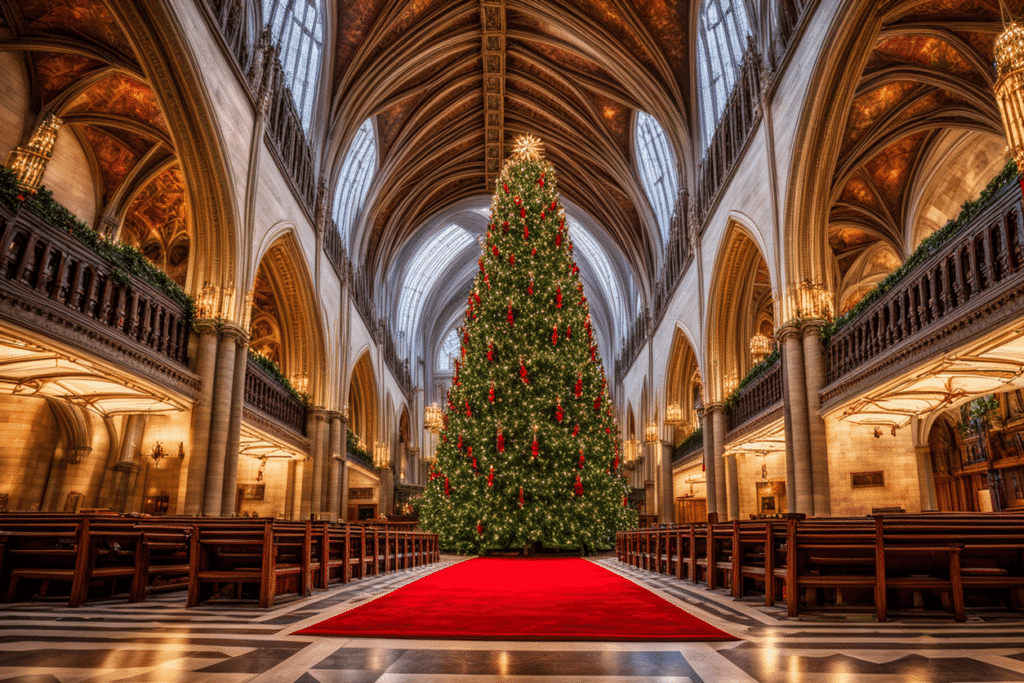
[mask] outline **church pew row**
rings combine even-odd
[[[933,514],[915,515],[878,515],[862,518],[810,518],[795,514],[784,518],[718,523],[712,515],[709,522],[619,532],[615,550],[620,561],[642,569],[669,574],[714,588],[728,587],[733,597],[740,600],[753,586],[762,589],[767,606],[784,599],[789,616],[797,616],[802,608],[854,611],[873,610],[879,621],[886,621],[893,602],[917,609],[937,609],[952,613],[957,621],[965,621],[967,607],[1000,606],[1024,610],[1024,514]]]
[[[267,608],[279,594],[308,595],[312,589],[373,575],[417,567],[440,560],[437,535],[382,524],[341,524],[325,522],[289,522],[258,518],[145,517],[104,513],[0,513],[0,598],[9,601],[28,597],[67,596],[69,606],[79,606],[96,594],[116,595],[120,583],[131,602],[142,601],[150,591],[187,588],[186,603],[190,607],[210,600],[251,600]]]

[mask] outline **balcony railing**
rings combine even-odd
[[[1015,317],[1014,306],[1004,305],[1019,297],[1020,288],[1024,285],[1024,245],[1021,186],[1011,181],[985,209],[914,268],[900,281],[831,336],[827,351],[827,376],[829,387],[856,374],[862,379],[887,365],[916,362],[932,354],[949,352],[949,346],[993,329]],[[836,397],[832,386],[826,399]]]
[[[26,210],[13,212],[0,204],[0,278],[5,298],[20,308],[18,323],[43,325],[55,336],[64,336],[65,332],[53,332],[53,323],[66,330],[66,341],[81,341],[97,354],[106,355],[111,346],[139,357],[146,357],[144,364],[152,369],[155,359],[177,366],[176,373],[187,366],[189,320],[182,305],[143,279],[119,269],[64,230],[58,229]]]
[[[780,406],[782,401],[782,361],[776,361],[773,365],[743,387],[730,406],[727,412],[728,432],[732,432],[747,425],[757,418]]]
[[[297,434],[306,436],[306,405],[294,396],[268,373],[250,356],[247,359],[244,400],[245,406],[270,418],[280,425]]]

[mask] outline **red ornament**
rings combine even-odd
[[[472,413],[471,412],[470,404],[468,403],[468,399],[466,399],[465,404],[466,417],[471,417]]]
[[[477,472],[478,467],[476,458],[472,456],[472,467],[475,473],[476,472]]]
[[[563,298],[561,290],[559,285],[556,290],[556,308],[561,308],[563,304]]]
[[[461,432],[458,436],[457,447],[458,450],[461,451],[463,447],[463,437]]]
[[[507,321],[510,326],[514,326],[514,318],[513,314],[511,301],[509,301],[508,308],[507,317]]]
[[[499,427],[497,434],[497,449],[499,453],[503,453],[505,449],[504,444],[505,439],[503,435],[502,431]]]
[[[581,397],[582,393],[582,374],[578,372],[578,377],[575,386],[575,396],[577,399]]]
[[[466,348],[464,345],[460,345],[460,352],[462,357],[464,358],[466,354]]]
[[[515,255],[513,252],[510,256],[509,261],[510,265],[513,266],[515,265]]]
[[[497,246],[498,245],[493,245],[492,250],[493,256],[498,257],[499,255],[499,250]]]
[[[572,434],[573,438],[574,437],[578,436],[579,431],[579,427],[578,422],[574,427]]]
[[[582,469],[584,468],[585,458],[583,453],[581,449],[578,462],[578,466],[581,470]]]
[[[553,329],[552,338],[552,345],[555,346],[557,345],[558,337],[558,329],[556,324]]]
[[[561,246],[562,237],[560,232],[556,234],[555,245],[557,247]]]
[[[569,339],[571,334],[571,326],[567,326],[565,334],[566,339]]]
[[[595,412],[599,412],[602,398],[603,397],[599,394],[596,398],[595,400],[594,407]]]
[[[490,468],[488,479],[487,483],[488,487],[493,487],[494,477],[494,471],[493,464]]]
[[[524,383],[529,383],[528,374],[523,360],[521,356],[520,363],[520,369],[519,371],[521,378]]]
[[[523,207],[520,212],[520,214],[521,218],[525,218],[526,216],[527,211],[525,207]]]
[[[531,252],[531,256],[535,256],[536,254],[537,249],[535,248],[533,248]]]
[[[494,356],[493,341],[489,341],[487,356],[487,362],[494,362]]]
[[[528,226],[524,224],[524,237],[523,235],[524,240],[528,239],[529,237],[529,231]]]
[[[618,467],[619,461],[618,455],[613,456],[612,469],[617,471]]]
[[[556,203],[553,199],[550,206],[552,211],[554,211],[556,207]]]
[[[541,211],[540,215],[540,219],[543,220],[546,218],[546,215],[544,211]]]
[[[562,422],[564,415],[563,409],[560,404],[560,399],[556,399],[556,411],[555,415],[558,422]]]
[[[574,486],[574,491],[575,495],[583,497],[583,485],[579,475],[577,475],[576,480]]]
[[[519,496],[518,498],[519,506],[521,509],[524,505],[524,499],[523,488],[521,485],[519,488]]]
[[[478,534],[483,534],[484,532],[484,527],[482,523],[479,520],[477,525],[476,530]]]
[[[622,499],[622,503],[623,507],[627,507],[627,496],[624,495]]]
[[[532,450],[532,456],[535,461],[538,457],[539,453],[539,446],[535,433],[535,437],[532,443],[531,452]]]
[[[475,291],[474,290],[473,294],[476,304],[480,305],[481,301],[479,294]]]
[[[432,471],[430,474],[430,478],[432,482],[441,476],[440,472]]]
[[[483,261],[481,257],[478,261],[479,268],[481,272],[485,272],[484,262]]]
[[[450,497],[450,492],[451,492],[449,479],[446,475],[445,477],[445,491],[446,497]]]
[[[508,187],[506,183],[503,183],[503,188],[504,192],[508,193]]]
[[[543,187],[545,183],[545,181],[543,175],[538,179],[538,184]]]
[[[596,362],[596,346],[591,345],[590,350],[590,357],[591,361]]]
[[[533,288],[534,282],[532,272],[530,275],[530,279],[527,290],[528,295],[532,296],[533,292]]]
[[[517,194],[514,198],[514,202],[516,206],[519,206],[521,204],[521,200],[519,196]]]
[[[508,221],[504,221],[503,224],[503,233],[507,233],[509,229],[509,225]]]
[[[494,383],[492,379],[489,391],[488,398],[490,403],[493,404],[495,401],[495,394]]]
[[[485,271],[484,276],[485,283],[487,286],[489,290],[490,288],[489,277],[487,273]]]
[[[468,446],[467,455],[468,458],[473,458],[475,464],[475,460],[473,456],[473,450],[472,446]]]

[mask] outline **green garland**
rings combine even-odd
[[[678,460],[688,454],[695,449],[703,446],[703,432],[702,427],[697,427],[689,436],[676,446],[674,453],[674,460]]]
[[[1019,174],[1015,163],[1012,158],[1002,170],[988,184],[976,200],[963,203],[959,214],[925,239],[905,262],[880,282],[846,313],[824,326],[821,333],[821,342],[826,345],[833,336],[861,314],[864,310],[895,286],[917,266],[936,252],[950,239],[957,234],[981,212],[992,203],[1007,185],[1018,180]]]
[[[776,348],[767,356],[758,363],[754,365],[744,378],[740,381],[738,385],[729,395],[724,404],[725,411],[731,410],[737,401],[743,389],[755,379],[763,374],[770,369],[779,361],[780,357],[779,350]]]
[[[194,321],[195,307],[193,299],[165,273],[150,262],[138,249],[126,244],[113,242],[89,227],[53,198],[52,192],[43,186],[34,194],[25,194],[18,188],[15,175],[10,169],[0,166],[0,198],[7,207],[15,211],[23,207],[52,226],[66,231],[112,265],[110,277],[119,286],[126,287],[131,285],[129,273],[149,283],[166,294],[184,309],[186,326],[189,330]]]
[[[308,406],[310,402],[311,398],[308,394],[298,392],[284,375],[275,361],[266,356],[256,352],[250,348],[248,351],[250,357],[266,372],[278,383],[290,393],[297,400]]]
[[[360,447],[356,436],[352,430],[348,428],[347,433],[347,452],[348,454],[364,461],[372,467],[373,461],[371,454],[365,449]]]

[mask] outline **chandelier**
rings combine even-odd
[[[441,410],[436,403],[433,403],[426,407],[425,410],[424,425],[427,430],[435,434],[442,428],[442,414]]]
[[[164,449],[161,442],[157,441],[152,448],[150,455],[151,458],[154,462],[154,467],[159,469],[160,462],[166,457],[170,456],[171,452]],[[182,461],[185,457],[184,446],[183,442],[180,441],[177,455]]]
[[[666,409],[665,423],[671,426],[677,428],[683,425],[685,421],[682,409],[678,403],[672,403]]]
[[[387,469],[391,466],[391,457],[390,450],[387,444],[383,442],[377,442],[374,448],[373,458],[375,467],[380,470]]]
[[[1018,168],[1024,168],[1024,26],[1012,21],[997,38],[994,49],[997,73],[995,93],[1010,149]]]
[[[759,332],[750,339],[749,347],[752,358],[755,364],[760,362],[772,352],[772,340],[765,335]]]
[[[651,420],[647,425],[645,429],[645,441],[648,443],[653,443],[660,440],[658,426],[655,420]]]

